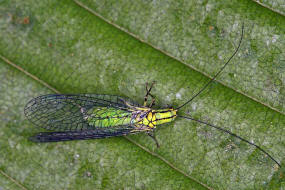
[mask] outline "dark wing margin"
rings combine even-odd
[[[43,132],[39,133],[34,136],[30,137],[29,139],[34,142],[43,142],[41,143],[48,142],[55,142],[64,141],[79,140],[98,139],[120,136],[126,135],[130,133],[136,133],[131,131],[135,128],[131,126],[127,127],[123,126],[122,128],[118,128],[116,131],[108,130],[93,130],[77,131],[73,131],[53,132]]]
[[[84,111],[90,108],[95,107],[113,107],[118,109],[127,110],[129,109],[125,102],[135,106],[139,106],[138,104],[129,99],[124,98],[119,96],[111,95],[85,94],[50,94],[37,97],[29,101],[25,107],[24,112],[29,121],[31,121],[35,125],[44,128],[48,130],[57,131],[75,131],[96,130],[96,127],[90,126],[84,118]]]

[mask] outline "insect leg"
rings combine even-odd
[[[138,124],[136,125],[135,125],[137,129],[132,130],[131,133],[132,133],[140,131],[145,131],[147,134],[149,136],[154,140],[157,146],[158,149],[160,146],[155,136],[154,129],[155,128],[150,128],[147,126],[142,124]]]
[[[150,92],[148,88],[148,81],[146,84],[146,92],[147,92],[144,98],[144,102],[143,106],[145,107],[147,103],[149,92]]]
[[[152,94],[148,94],[152,97],[152,102],[151,103],[148,107],[150,108],[155,105],[155,98]]]
[[[148,136],[150,136],[155,142],[157,146],[158,149],[160,146],[157,140],[155,135],[155,131],[154,130],[150,130],[148,131],[147,132]]]
[[[154,104],[155,106],[155,98],[150,92],[152,89],[155,83],[155,81],[153,81],[149,89],[148,88],[148,83],[146,83],[146,90],[147,92],[144,99],[144,107],[147,107],[145,106],[150,107],[151,108]],[[150,105],[148,106],[147,105],[148,96],[151,96],[152,97],[152,101]]]

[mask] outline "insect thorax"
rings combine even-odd
[[[171,108],[167,109],[163,109],[155,110],[148,108],[138,108],[141,112],[138,113],[136,117],[136,119],[137,123],[148,127],[149,128],[155,128],[157,124],[158,125],[166,123],[173,121],[176,117],[177,116],[176,113],[178,111]]]

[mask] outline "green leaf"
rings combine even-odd
[[[154,157],[150,154],[122,137],[98,140],[94,141],[82,141],[62,143],[56,143],[38,144],[28,141],[28,137],[37,132],[25,118],[23,112],[24,104],[31,98],[40,94],[53,93],[51,91],[6,64],[0,60],[1,93],[0,94],[0,120],[1,124],[0,137],[0,142],[1,146],[0,153],[1,157],[0,162],[0,188],[7,189],[116,189],[124,188],[135,189],[157,189],[161,188],[166,189],[185,189],[189,188],[198,189],[206,189],[205,187],[170,167],[161,160]]]
[[[276,12],[279,14],[283,15],[284,17],[285,15],[285,10],[284,1],[280,0],[273,1],[265,0],[259,1],[261,0],[252,0],[255,2],[261,5],[261,6],[265,6],[264,7]]]
[[[197,1],[166,1],[160,2],[143,1],[135,4],[124,1],[109,0],[105,1],[87,0],[78,0],[77,3],[84,8],[101,17],[107,21],[113,23],[162,52],[195,69],[208,75],[213,76],[229,57],[232,54],[240,35],[241,23],[245,23],[245,36],[243,42],[243,47],[238,56],[233,61],[234,63],[228,66],[221,77],[217,80],[231,88],[284,113],[285,109],[284,98],[285,100],[284,78],[285,66],[285,55],[282,51],[285,47],[285,39],[284,35],[285,25],[285,21],[284,17],[267,10],[258,5],[253,2],[247,1],[208,1],[204,3]]]
[[[184,4],[177,1],[159,2],[144,1],[134,4],[122,1],[89,1],[71,2],[66,0],[58,2],[50,0],[41,2],[13,0],[14,1],[0,1],[0,54],[2,60],[0,64],[0,123],[0,154],[4,155],[0,161],[0,187],[9,188],[11,184],[22,189],[195,189],[271,189],[284,187],[284,175],[278,165],[260,151],[237,139],[214,129],[180,118],[172,123],[157,127],[156,136],[162,148],[157,149],[154,142],[145,134],[141,134],[109,139],[43,144],[37,144],[27,141],[28,137],[42,130],[32,126],[24,117],[23,108],[28,100],[41,94],[52,93],[89,93],[122,95],[142,103],[145,92],[145,82],[157,81],[152,93],[157,98],[157,107],[178,106],[186,101],[210,80],[208,76],[213,76],[233,52],[241,34],[241,22],[245,23],[245,36],[239,53],[214,84],[178,113],[182,115],[189,114],[194,117],[225,128],[262,147],[283,165],[285,153],[284,128],[285,124],[284,109],[284,56],[283,52],[285,37],[284,32],[285,18],[252,2],[242,1],[221,2],[211,1],[201,3],[194,1]]]

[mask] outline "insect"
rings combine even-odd
[[[231,135],[255,147],[264,153],[280,167],[282,166],[268,153],[263,149],[257,145],[225,129],[197,119],[184,115],[177,114],[180,109],[191,102],[195,98],[201,94],[216,78],[230,62],[239,50],[243,38],[244,26],[242,26],[242,32],[238,46],[233,54],[223,66],[205,86],[201,89],[191,98],[183,104],[176,108],[155,109],[151,108],[155,105],[155,98],[151,93],[154,83],[146,85],[146,92],[143,107],[129,99],[117,96],[111,95],[83,94],[53,94],[40,96],[33,99],[27,103],[24,110],[26,117],[35,125],[51,131],[45,132],[40,132],[29,139],[36,142],[51,142],[75,140],[94,139],[126,135],[141,132],[146,132],[156,143],[159,148],[159,144],[155,137],[154,131],[159,125],[171,122],[175,120],[175,118],[179,117],[201,123]],[[150,104],[147,103],[150,96],[152,99]]]

